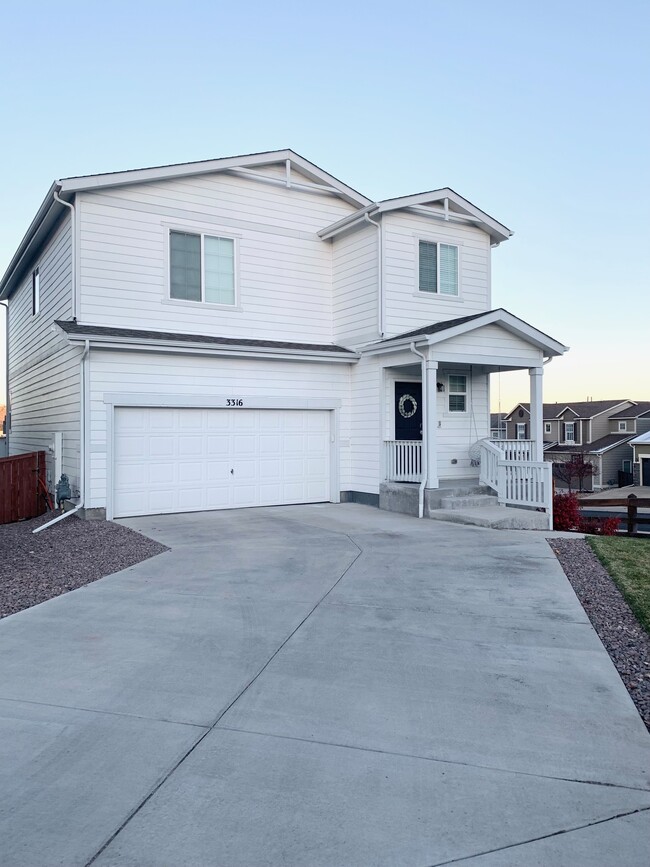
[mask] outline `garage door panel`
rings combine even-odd
[[[114,516],[122,516],[321,501],[330,499],[330,415],[329,411],[297,410],[271,410],[132,408],[116,408],[114,446]]]

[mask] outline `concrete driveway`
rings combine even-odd
[[[606,865],[647,866],[650,834],[650,737],[542,534],[438,524],[347,504],[152,517],[124,522],[172,547],[170,552],[0,622],[0,774],[4,806],[0,814],[0,864],[49,865],[410,865]]]

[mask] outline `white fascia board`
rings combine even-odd
[[[504,225],[500,223],[449,188],[442,189],[381,201],[378,209],[380,213],[415,206],[425,206],[430,203],[443,201],[447,199],[455,204],[462,212],[476,220],[490,235],[500,242],[509,239],[514,233]]]
[[[268,164],[284,163],[288,160],[309,178],[328,185],[353,204],[364,206],[371,203],[367,198],[289,149],[262,153],[181,164],[62,179],[58,182],[63,193],[69,193],[186,177],[225,171],[230,169],[260,167]]]
[[[0,282],[0,300],[4,300],[9,297],[14,287],[15,277],[21,275],[21,270],[28,262],[30,257],[40,245],[45,236],[49,233],[51,227],[64,209],[64,205],[58,204],[52,196],[58,184],[53,183],[40,206],[36,214],[22,239]]]
[[[304,361],[320,361],[349,364],[358,362],[358,354],[345,354],[316,350],[303,350],[241,346],[237,345],[222,346],[218,345],[208,346],[203,343],[186,342],[179,346],[178,342],[143,338],[139,339],[129,338],[121,339],[116,337],[78,334],[70,335],[61,329],[71,343],[82,345],[88,340],[91,348],[105,350],[142,351],[150,351],[166,353],[230,357],[259,358]]]
[[[510,413],[506,416],[506,420],[509,420],[512,415],[517,409],[521,409],[529,415],[530,415],[530,411],[521,403],[516,405]]]

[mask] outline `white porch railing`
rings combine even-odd
[[[406,482],[421,482],[421,463],[422,441],[384,441],[385,455],[385,473],[387,481]]]
[[[505,440],[495,440],[493,443],[503,454],[505,460],[512,461],[530,461],[534,459],[534,440]]]
[[[533,441],[503,441],[491,442],[485,439],[481,444],[481,457],[480,482],[492,488],[497,494],[498,502],[505,505],[524,506],[531,508],[542,508],[547,512],[549,519],[549,529],[552,529],[552,500],[553,496],[552,463],[545,461],[540,462],[532,460]],[[513,446],[524,445],[519,453],[532,456],[514,459],[509,456],[516,450]]]

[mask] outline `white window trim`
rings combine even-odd
[[[165,240],[164,247],[166,292],[162,303],[230,311],[241,311],[240,300],[239,273],[239,237],[228,231],[223,231],[216,227],[210,229],[168,224],[165,224]],[[233,244],[234,293],[234,304],[225,304],[213,302],[180,299],[171,297],[171,247],[170,240],[171,232],[196,235],[200,236],[201,242],[201,293],[204,294],[204,240],[206,236],[231,240]]]
[[[548,422],[544,422],[544,433],[551,434],[552,432],[552,423]]]
[[[517,422],[515,426],[515,435],[516,440],[526,440],[526,422]],[[520,437],[520,429],[524,429],[522,431],[523,435]]]
[[[623,472],[625,472],[632,473],[633,469],[633,461],[629,459],[624,459],[622,462],[622,468]],[[626,468],[626,464],[630,466],[627,470]]]
[[[564,428],[564,438],[563,442],[566,444],[579,444],[576,438],[576,422],[563,422]],[[567,428],[570,424],[573,429],[573,439],[567,439]]]
[[[626,432],[627,430],[627,422],[625,421],[619,421],[618,424],[618,431],[621,432]]]
[[[415,271],[414,290],[413,295],[420,298],[425,297],[429,297],[454,302],[462,301],[462,250],[463,242],[457,239],[452,239],[435,236],[424,235],[419,233],[413,235],[414,241],[414,255]],[[455,295],[450,295],[438,292],[431,292],[420,289],[419,280],[419,242],[434,243],[437,245],[438,267],[439,265],[439,245],[444,244],[450,246],[456,247],[458,252],[458,293]]]
[[[469,399],[470,395],[469,382],[469,375],[465,373],[447,373],[446,394],[446,415],[455,416],[467,415],[469,411]],[[463,376],[465,379],[465,392],[451,392],[450,387],[450,378],[453,376]],[[465,408],[463,411],[453,410],[450,409],[450,398],[452,394],[457,395],[463,395],[465,398]]]

